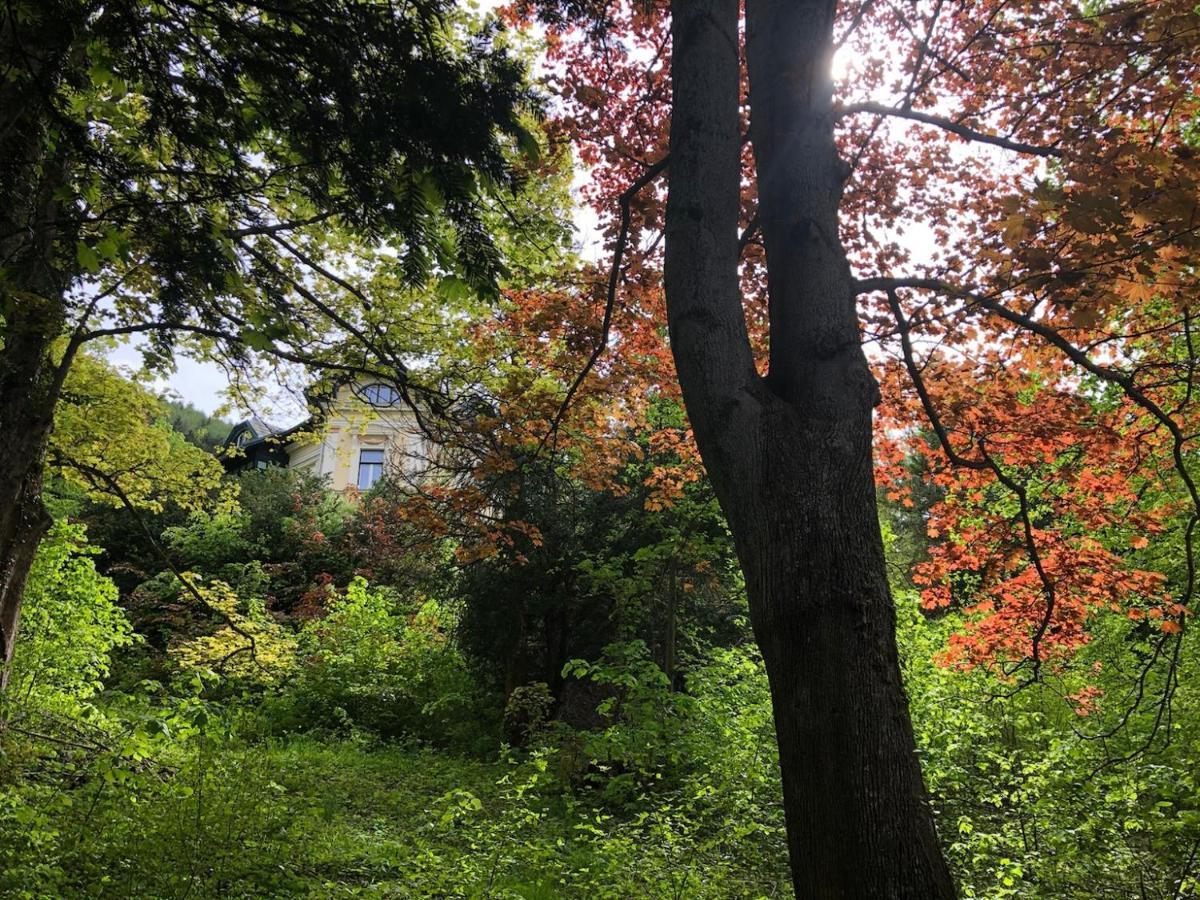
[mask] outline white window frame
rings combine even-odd
[[[386,460],[386,452],[380,448],[360,448],[355,483],[359,490],[365,491],[370,489],[383,477]],[[369,453],[373,458],[369,461],[365,458]],[[368,480],[364,485],[364,474]],[[377,460],[373,457],[378,454]]]

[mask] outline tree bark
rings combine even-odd
[[[24,589],[36,551],[52,520],[42,500],[44,463],[56,405],[76,344],[67,342],[61,359],[55,360],[54,344],[65,332],[63,277],[54,263],[58,201],[55,196],[61,170],[52,160],[31,186],[35,202],[9,205],[4,210],[23,210],[29,217],[24,221],[0,211],[0,232],[17,235],[9,241],[0,241],[3,258],[11,262],[0,287],[0,431],[0,693],[7,685],[18,629]]]
[[[738,0],[681,0],[673,5],[673,97],[665,281],[671,340],[686,407],[704,461],[730,525],[747,583],[752,621],[770,679],[779,748],[790,856],[796,895],[808,898],[951,898],[955,891],[939,846],[918,762],[898,661],[894,616],[876,510],[872,460],[872,410],[879,393],[861,349],[848,264],[838,236],[838,209],[845,169],[836,152],[830,119],[833,0],[747,0],[747,39],[753,143],[758,170],[759,218],[767,254],[771,338],[769,375],[758,376],[747,336],[738,281],[738,222],[740,183]]]
[[[0,692],[7,686],[25,586],[37,548],[52,521],[41,497],[43,468],[57,390],[57,373],[49,352],[58,311],[53,304],[37,297],[23,296],[5,323],[3,346],[0,350],[0,545]]]
[[[54,409],[75,344],[68,345],[61,359],[55,360],[55,344],[65,333],[64,297],[68,280],[61,264],[64,254],[73,259],[75,226],[63,222],[60,190],[66,181],[66,139],[50,127],[46,98],[60,78],[74,32],[71,22],[52,20],[41,22],[43,29],[17,35],[13,18],[0,22],[0,58],[10,59],[24,53],[30,77],[9,79],[0,85],[0,450],[0,692],[7,684],[19,622],[23,593],[36,550],[51,521],[42,499],[43,469]]]

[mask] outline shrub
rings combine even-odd
[[[130,644],[135,640],[127,618],[118,605],[116,585],[96,571],[93,557],[99,552],[88,545],[85,527],[58,521],[38,549],[25,594],[20,630],[10,676],[9,697],[20,698],[22,702],[51,706],[72,705],[93,696],[102,686],[102,679],[108,674],[112,649]]]
[[[406,604],[391,589],[370,589],[363,578],[354,578],[344,593],[330,591],[326,617],[306,623],[299,635],[301,669],[288,689],[289,706],[299,725],[338,729],[350,726],[369,730],[385,738],[412,737],[440,745],[461,745],[466,740],[486,735],[494,745],[494,724],[479,712],[476,687],[458,650],[448,636],[454,622],[446,608],[433,601],[418,599]]]
[[[210,670],[243,686],[269,687],[277,684],[296,668],[296,639],[292,633],[269,616],[261,599],[253,597],[243,599],[228,585],[220,581],[212,581],[208,585],[196,586],[197,592],[217,615],[220,624],[214,632],[182,642],[171,649],[170,657],[181,670]]]

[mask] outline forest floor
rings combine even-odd
[[[141,785],[123,769],[116,791],[104,776],[92,776],[65,796],[60,789],[25,792],[24,832],[0,831],[0,862],[5,863],[0,892],[7,896],[188,897],[353,896],[508,898],[786,897],[785,860],[747,867],[745,835],[728,834],[698,845],[693,823],[681,821],[672,797],[661,797],[635,815],[610,815],[599,805],[537,786],[548,775],[540,761],[487,761],[419,748],[359,741],[298,738],[208,747],[194,752],[167,778],[146,777]]]

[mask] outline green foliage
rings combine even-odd
[[[271,563],[278,563],[295,556],[298,548],[312,552],[312,544],[322,545],[333,541],[341,532],[353,511],[343,498],[331,492],[322,478],[306,471],[270,467],[266,469],[246,472],[238,476],[240,507],[246,517],[243,531],[251,557]]]
[[[296,668],[296,638],[267,614],[261,599],[256,597],[241,597],[228,585],[220,581],[213,581],[206,585],[196,585],[194,575],[185,573],[207,608],[220,618],[221,623],[216,631],[177,644],[169,651],[173,662],[184,671],[215,672],[240,684],[268,686],[277,684]]]
[[[287,691],[292,713],[302,725],[343,731],[349,727],[365,729],[384,737],[412,737],[448,747],[487,738],[486,715],[477,705],[478,692],[457,649],[447,636],[454,623],[446,609],[433,601],[417,598],[405,604],[392,590],[368,588],[364,579],[354,578],[344,592],[331,592],[325,616],[307,623],[299,634],[300,670]]]
[[[208,415],[190,403],[169,399],[162,399],[162,403],[166,411],[169,423],[173,429],[183,435],[189,442],[212,453],[217,452],[223,445],[233,425],[220,418]]]
[[[85,353],[77,357],[66,379],[62,401],[58,404],[48,452],[54,472],[94,502],[120,507],[127,503],[148,513],[161,513],[168,504],[187,510],[218,509],[230,504],[229,494],[213,499],[221,487],[223,471],[215,457],[185,440],[166,420],[159,398],[142,385],[124,377],[103,360]]]
[[[548,686],[541,681],[517,687],[510,693],[505,705],[503,717],[503,732],[506,741],[517,746],[523,746],[539,735],[549,721],[555,705],[555,699]]]
[[[277,861],[259,882],[265,889],[278,884],[283,848],[270,840],[281,832],[286,811],[269,803],[271,784],[259,755],[233,742],[231,717],[198,696],[199,682],[182,683],[183,695],[163,698],[142,694],[116,702],[103,714],[45,719],[25,743],[17,742],[20,732],[0,737],[9,764],[0,780],[0,894],[21,897],[68,896],[98,893],[125,896],[182,896],[197,888],[203,896],[220,896],[222,887],[259,868],[273,851]],[[18,722],[38,721],[37,710],[25,709]]]
[[[540,543],[522,546],[460,569],[454,592],[463,607],[458,636],[466,653],[487,678],[508,690],[530,682],[547,683],[556,695],[562,682],[561,669],[571,657],[593,658],[607,642],[617,639],[614,599],[609,591],[590,589],[574,565],[591,548],[601,543],[607,523],[599,506],[602,501],[599,494],[542,470],[526,474],[519,497],[506,510],[507,516],[530,523],[540,531]]]
[[[599,662],[572,661],[567,673],[603,685],[607,696],[598,704],[605,726],[585,732],[561,731],[556,737],[557,771],[573,785],[595,791],[614,809],[642,810],[667,798],[711,825],[733,830],[742,838],[760,840],[775,853],[783,836],[772,714],[762,663],[757,653],[742,647],[714,650],[685,669],[686,691],[673,691],[664,673],[650,658],[646,646],[637,642],[608,646]]]
[[[643,479],[653,461],[628,468],[618,490],[597,490],[559,472],[533,467],[522,473],[520,491],[506,507],[505,516],[535,526],[540,537],[463,568],[453,591],[463,608],[459,637],[467,654],[480,669],[507,690],[532,682],[543,682],[561,700],[564,666],[572,659],[597,660],[605,645],[630,640],[644,641],[660,668],[673,678],[680,659],[710,645],[731,643],[745,634],[744,603],[730,539],[708,483],[690,485],[673,505],[647,509],[650,492]]]
[[[338,540],[353,512],[347,501],[327,490],[323,480],[307,472],[273,467],[244,473],[233,480],[238,489],[238,506],[219,511],[195,513],[186,524],[164,529],[163,539],[183,565],[207,578],[224,580],[243,596],[260,596],[274,612],[315,614],[320,608],[304,610],[307,601],[320,601],[320,586],[331,581],[343,582],[349,577],[352,563],[339,549]]]
[[[686,776],[666,778],[618,804],[593,786],[577,790],[557,774],[559,749],[549,746],[487,762],[441,751],[371,743],[341,733],[336,739],[263,737],[260,716],[221,708],[202,698],[199,681],[183,681],[175,698],[153,695],[113,699],[100,736],[109,746],[44,757],[29,753],[23,776],[0,781],[0,891],[11,896],[110,894],[125,896],[351,896],[365,893],[419,897],[714,898],[775,896],[787,888],[786,856],[772,755],[760,742],[768,701],[758,659],[733,651],[695,674],[696,693],[678,720],[687,749]],[[346,601],[340,628],[379,638],[382,615],[370,592],[355,591]],[[644,672],[633,648],[615,651],[603,668],[616,678],[625,661]],[[651,723],[628,720],[625,728],[649,728]],[[663,688],[658,679],[644,688],[649,695]]]
[[[87,205],[86,226],[74,221],[56,266],[82,275],[125,276],[128,283],[114,295],[113,307],[126,320],[154,321],[156,308],[177,323],[189,307],[203,311],[207,325],[228,329],[261,349],[282,338],[298,339],[302,330],[276,303],[290,263],[266,238],[245,249],[256,227],[282,221],[336,220],[360,234],[394,233],[400,250],[397,269],[418,282],[436,265],[479,286],[490,283],[500,270],[498,255],[477,211],[481,200],[517,180],[507,155],[530,137],[522,114],[532,103],[521,68],[497,39],[495,26],[472,28],[444,1],[403,9],[353,0],[330,0],[314,15],[288,7],[248,18],[236,3],[216,3],[197,8],[185,3],[123,0],[100,17],[78,0],[18,3],[4,48],[12,60],[4,134],[23,126],[2,153],[18,188],[52,156],[72,204]],[[243,329],[225,322],[215,310],[243,305]],[[17,190],[15,200],[25,205],[35,199]]]
[[[51,708],[68,706],[92,697],[102,686],[102,681],[109,671],[111,651],[134,642],[129,622],[117,603],[117,591],[112,582],[97,573],[93,559],[97,551],[88,544],[84,527],[58,521],[40,545],[26,589],[19,641],[12,665],[7,697]]]
[[[156,685],[112,678],[113,653],[128,658],[134,638],[112,583],[97,572],[81,526],[59,522],[38,554],[0,733],[0,892],[7,896],[360,896],[546,898],[709,898],[786,896],[790,889],[771,701],[761,660],[749,641],[726,535],[705,485],[696,485],[668,507],[646,510],[641,496],[530,482],[522,513],[545,524],[546,543],[527,557],[471,566],[455,591],[422,592],[442,558],[370,567],[393,575],[395,584],[372,584],[352,575],[375,536],[388,550],[405,547],[405,529],[387,521],[387,504],[351,509],[305,476],[275,470],[241,477],[240,505],[214,509],[163,529],[169,553],[196,571],[191,579],[218,616],[196,603],[172,573],[159,573],[125,598],[136,626],[168,651]],[[959,613],[925,616],[908,586],[896,589],[899,638],[917,738],[943,841],[965,898],[1194,898],[1200,837],[1200,637],[1188,630],[1175,657],[1157,629],[1098,619],[1076,663],[1022,688],[1001,673],[935,664]],[[465,652],[504,638],[520,613],[537,660],[502,701],[495,670]],[[922,553],[921,516],[908,511],[887,523],[893,562]],[[563,664],[544,679],[556,615],[574,629]],[[675,654],[665,654],[665,614],[675,610]],[[1156,700],[1173,687],[1169,716]],[[1163,543],[1164,566],[1182,549]]]
[[[1116,641],[1099,632],[1085,652],[1093,661],[1090,681],[1057,679],[1019,689],[979,668],[968,671],[938,667],[931,659],[957,624],[952,617],[933,623],[924,619],[911,592],[899,593],[900,633],[915,727],[942,834],[965,897],[993,898],[1122,897],[1191,897],[1198,893],[1195,847],[1200,846],[1200,795],[1195,774],[1200,771],[1199,699],[1194,637],[1190,635],[1170,720],[1160,723],[1170,740],[1148,744],[1159,708],[1153,702],[1116,729],[1133,700],[1126,678],[1152,659],[1149,643],[1130,644],[1124,628]],[[1143,687],[1149,697],[1158,696],[1163,673],[1151,670]],[[1105,706],[1111,703],[1113,715],[1106,718]]]
[[[1166,636],[1146,622],[1131,631],[1125,617],[1101,616],[1089,622],[1088,639],[1068,665],[1052,665],[1042,681],[1032,684],[983,667],[944,667],[935,661],[964,621],[960,611],[932,615],[922,612],[912,586],[896,587],[899,639],[911,709],[926,780],[932,794],[941,836],[964,897],[988,898],[1129,897],[1187,898],[1199,894],[1196,847],[1200,847],[1200,796],[1195,773],[1200,770],[1200,670],[1196,666],[1197,639],[1193,630],[1185,634],[1175,657]],[[919,502],[917,511],[885,506],[889,557],[904,575],[927,543]],[[1154,543],[1155,568],[1168,572],[1183,568],[1184,551],[1177,540]]]
[[[254,604],[215,584],[209,597],[287,664],[286,677],[258,681],[256,692],[236,694],[260,676],[229,664],[220,675],[175,676],[169,691],[137,689],[132,695],[95,694],[110,649],[129,636],[118,623],[94,636],[100,620],[80,602],[77,627],[26,643],[14,679],[35,659],[62,660],[90,677],[55,677],[53,705],[35,690],[24,703],[8,702],[10,730],[0,737],[0,888],[7,895],[268,896],[384,894],[457,897],[761,897],[787,893],[788,873],[770,698],[760,658],[741,644],[684,654],[677,677],[669,680],[645,642],[613,643],[593,660],[571,660],[563,681],[595,688],[579,694],[599,707],[595,727],[581,731],[555,719],[560,709],[544,684],[513,690],[507,715],[525,725],[524,747],[487,762],[479,752],[496,740],[500,722],[451,639],[455,623],[443,605],[353,581],[344,592],[329,589],[325,613],[292,636]],[[1102,694],[1083,692],[1086,682],[1037,685],[1006,696],[1006,686],[986,671],[939,668],[931,660],[954,622],[924,618],[910,591],[898,591],[899,631],[917,735],[942,834],[965,898],[1188,897],[1196,892],[1190,853],[1200,835],[1196,780],[1200,751],[1195,637],[1188,635],[1166,743],[1123,763],[1118,760],[1145,741],[1154,712],[1150,707],[1105,741],[1081,739],[1111,728]],[[36,571],[61,599],[113,596],[80,552],[78,528],[59,525]],[[1115,631],[1094,634],[1095,685],[1120,701],[1121,674],[1148,658],[1149,643],[1133,644]],[[198,654],[206,666],[240,641],[236,634],[210,630],[207,640],[180,644],[175,655]],[[380,738],[419,739],[429,747],[379,742]],[[1154,692],[1163,673],[1152,669],[1146,689]]]
[[[518,896],[761,897],[788,890],[789,880],[769,696],[758,656],[739,649],[720,651],[687,672],[688,694],[671,692],[662,671],[650,660],[644,644],[612,645],[598,664],[571,663],[570,673],[610,688],[610,697],[601,703],[608,725],[587,734],[561,728],[541,731],[543,742],[527,753],[507,756],[511,773],[500,780],[501,794],[494,800],[455,790],[441,797],[442,823],[468,831],[494,854],[489,880]],[[566,819],[571,829],[550,843],[539,832]]]

